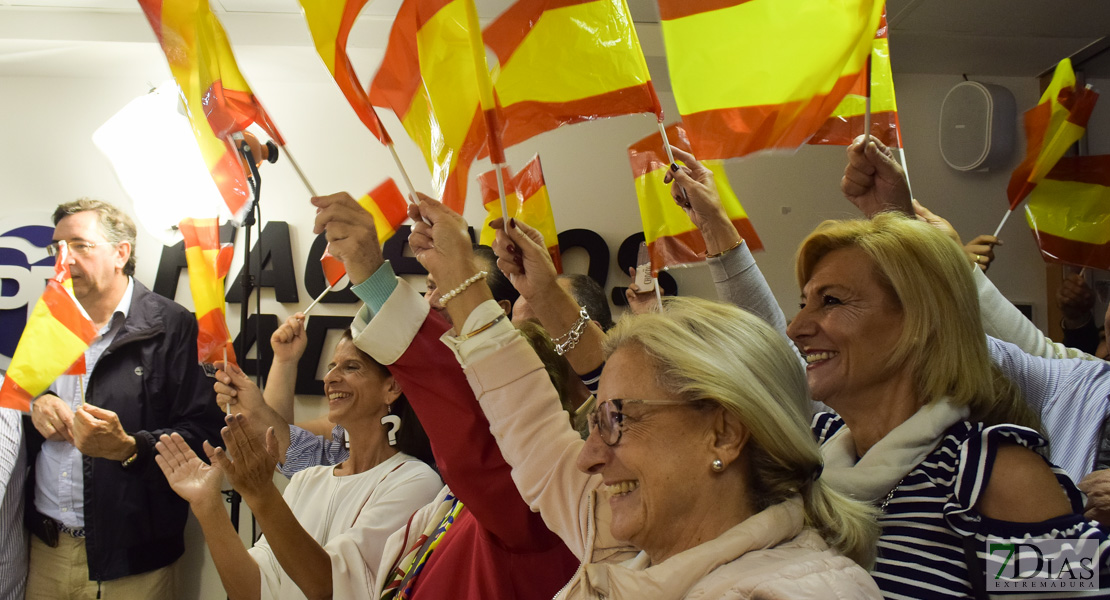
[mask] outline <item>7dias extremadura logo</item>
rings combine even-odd
[[[988,562],[984,570],[987,591],[1035,591],[1099,590],[1099,545],[1097,539],[1055,539],[1051,540],[987,538]]]

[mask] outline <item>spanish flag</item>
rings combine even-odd
[[[85,373],[84,353],[97,335],[97,329],[73,294],[71,276],[68,264],[68,249],[65,242],[59,242],[59,252],[55,266],[55,273],[29,316],[0,389],[0,407],[29,412],[32,399],[43,393],[60,375]]]
[[[1110,269],[1110,155],[1063,157],[1032,191],[1026,204],[1026,216],[1043,255],[1047,260],[1101,269]]]
[[[510,178],[507,169],[503,174],[506,190],[506,203],[510,217],[517,219],[538,230],[543,235],[544,241],[558,273],[562,272],[561,256],[559,248],[557,231],[547,188],[544,180],[539,156],[535,155],[522,170]],[[488,225],[491,221],[502,216],[495,171],[491,170],[480,175],[479,180],[483,201],[488,213],[481,230],[480,243],[486,245],[492,245],[497,232]]]
[[[871,97],[871,135],[890,147],[902,147],[890,58],[887,20],[884,10],[878,30],[872,43],[870,77],[870,87],[864,73],[808,143],[814,145],[835,145],[848,146],[863,132],[867,97]]]
[[[688,0],[658,0],[672,89],[695,154],[702,160],[737,157],[768,148],[795,148],[806,142],[854,87],[866,65],[884,5],[880,0],[716,0],[712,2],[692,2]]]
[[[467,191],[469,170],[486,137],[486,121],[481,112],[476,68],[468,23],[467,0],[404,0],[394,21],[382,64],[370,87],[369,98],[374,105],[392,109],[412,139],[421,150],[431,171],[434,190],[446,205],[461,215]]]
[[[1013,173],[1007,189],[1011,210],[1017,207],[1049,172],[1072,144],[1082,137],[1098,95],[1089,88],[1078,88],[1070,59],[1065,58],[1058,64],[1051,81],[1036,106],[1025,113],[1024,120],[1026,135],[1026,157]]]
[[[704,262],[706,249],[704,241],[684,210],[677,205],[671,194],[670,185],[663,182],[669,164],[659,133],[654,133],[631,145],[628,150],[646,240],[651,257],[653,275],[662,269]],[[714,173],[714,179],[726,213],[752,251],[761,250],[763,246],[729,182],[721,160],[708,160],[701,163]],[[668,137],[672,145],[687,151],[691,145],[686,132],[681,125],[673,124],[666,128]]]
[[[181,90],[186,109],[204,160],[234,219],[240,222],[249,206],[250,193],[243,164],[228,137],[256,122],[280,145],[285,143],[238,69],[222,26],[211,11],[207,0],[138,0],[167,58],[171,72]]]
[[[225,360],[236,363],[232,340],[226,321],[225,281],[231,262],[234,249],[231,243],[221,243],[218,222],[216,218],[186,218],[180,222],[179,229],[183,236],[190,284],[198,326],[198,359],[201,364],[211,364]]]
[[[360,198],[357,203],[373,216],[379,243],[384,245],[387,240],[392,237],[403,222],[408,218],[406,201],[393,179],[387,180]],[[320,259],[325,277],[330,287],[334,286],[346,273],[345,268],[341,262],[326,250]]]
[[[360,83],[346,52],[347,41],[353,23],[368,0],[299,0],[318,53],[348,101],[362,122],[382,144],[389,144],[391,141]]]
[[[624,0],[519,0],[483,30],[484,41],[497,57],[499,64],[493,71],[493,86],[501,111],[502,143],[507,147],[561,126],[594,119],[639,113],[654,113],[662,121],[662,112],[632,20]]]

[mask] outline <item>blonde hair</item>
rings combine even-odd
[[[659,385],[678,397],[691,402],[714,401],[733,414],[751,431],[744,452],[750,457],[749,496],[760,511],[800,493],[804,504],[806,525],[817,530],[830,545],[862,565],[869,566],[874,557],[874,545],[879,531],[874,507],[852,500],[828,487],[818,476],[823,461],[809,424],[810,406],[805,374],[796,356],[782,336],[759,318],[733,306],[696,298],[668,298],[661,312],[622,318],[610,333],[604,348],[607,357],[624,345],[635,344],[653,360]]]
[[[824,221],[801,243],[796,258],[796,275],[800,289],[809,281],[817,264],[830,252],[847,248],[858,248],[871,258],[876,278],[898,303],[903,313],[902,334],[887,364],[893,367],[907,365],[911,366],[919,397],[929,402],[948,396],[955,405],[970,407],[970,419],[990,424],[1009,423],[1040,429],[1039,419],[1022,401],[1019,390],[991,362],[981,321],[978,297],[969,264],[962,248],[938,229],[926,223],[892,213],[883,213],[869,220]]]

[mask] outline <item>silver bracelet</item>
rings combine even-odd
[[[579,313],[579,318],[572,326],[568,332],[552,340],[555,346],[555,350],[558,355],[562,356],[576,346],[585,330],[590,317],[586,309],[582,307]]]
[[[440,305],[446,307],[447,303],[458,295],[463,292],[474,283],[484,278],[488,275],[487,271],[482,270],[467,279],[454,289],[444,294],[440,298]]]

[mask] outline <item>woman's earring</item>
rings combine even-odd
[[[401,418],[397,415],[393,415],[391,411],[391,405],[387,404],[387,414],[381,418],[382,426],[387,428],[388,442],[390,446],[397,446],[397,433],[401,428]]]
[[[725,466],[720,459],[716,459],[711,462],[711,467],[714,472],[723,472]]]

